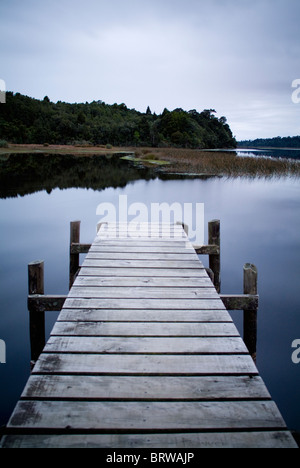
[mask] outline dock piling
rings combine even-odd
[[[257,332],[257,309],[253,309],[249,310],[245,309],[244,312],[244,341],[254,361],[256,361]],[[258,274],[256,266],[248,263],[244,265],[244,294],[257,295],[257,290]]]
[[[28,306],[29,311],[30,331],[31,355],[31,361],[33,365],[40,355],[45,345],[45,311],[38,311]],[[28,264],[28,287],[29,295],[44,295],[44,261],[38,261]]]
[[[209,255],[209,268],[213,271],[214,275],[214,284],[216,289],[219,294],[221,290],[221,283],[220,270],[221,266],[220,257],[220,252],[217,254],[213,254]],[[208,241],[210,245],[217,245],[220,249],[220,220],[214,220],[208,223]]]
[[[79,244],[80,242],[80,228],[81,222],[79,221],[75,221],[70,223],[70,266],[69,285],[69,289],[71,289],[76,278],[79,268],[79,253],[74,253],[72,250],[72,244]]]

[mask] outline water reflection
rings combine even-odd
[[[222,293],[233,294],[242,292],[242,267],[247,261],[258,266],[260,303],[258,329],[258,367],[271,393],[290,428],[300,430],[300,407],[298,400],[300,381],[300,367],[292,363],[292,342],[300,337],[299,297],[300,233],[300,185],[298,180],[285,178],[270,179],[216,178],[205,180],[160,180],[147,173],[144,181],[143,174],[134,168],[116,166],[108,161],[102,164],[98,157],[89,159],[90,170],[82,171],[73,158],[61,169],[61,157],[46,158],[50,165],[39,164],[43,158],[39,155],[30,156],[25,170],[23,155],[14,161],[15,167],[4,175],[5,169],[1,166],[0,230],[1,234],[0,252],[1,260],[0,272],[1,296],[0,338],[5,341],[7,349],[7,365],[0,365],[0,425],[5,423],[22,391],[29,374],[29,358],[28,316],[26,304],[27,288],[27,264],[34,260],[45,259],[45,276],[46,294],[66,294],[68,290],[68,260],[69,222],[79,218],[82,222],[82,241],[89,243],[93,240],[98,219],[96,215],[97,206],[103,202],[118,203],[119,195],[127,194],[129,203],[141,202],[150,207],[150,203],[205,203],[205,223],[214,218],[221,219],[221,235]],[[52,327],[57,314],[47,316],[47,333]],[[234,318],[241,332],[240,312],[236,312]],[[208,263],[207,258],[203,256],[204,264]]]
[[[83,156],[64,154],[29,154],[0,155],[0,198],[7,198],[21,196],[45,190],[49,195],[54,189],[85,188],[99,191],[111,187],[124,187],[130,182],[141,180],[150,180],[158,177],[164,180],[200,179],[205,180],[211,178],[211,175],[183,174],[164,174],[162,170],[143,166],[122,159],[119,154]]]
[[[15,154],[11,156],[2,156],[0,159],[0,198],[22,196],[39,191],[44,190],[49,194],[55,189],[82,188],[97,190],[102,190],[108,187],[124,187],[129,182],[143,178],[148,179],[152,177],[150,171],[146,169],[137,169],[121,159],[118,155],[112,156],[94,156],[31,154]]]
[[[278,158],[289,159],[300,160],[300,149],[286,149],[282,148],[264,149],[248,149],[238,148],[236,151],[237,155],[243,157],[257,157]]]

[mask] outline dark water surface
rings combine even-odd
[[[29,376],[30,349],[28,327],[27,296],[27,264],[38,259],[45,260],[45,294],[68,294],[68,270],[69,222],[75,220],[81,220],[81,240],[86,243],[93,242],[99,217],[95,214],[99,203],[108,202],[118,205],[120,195],[128,195],[128,204],[139,202],[149,207],[152,203],[205,203],[205,225],[212,219],[221,219],[222,277],[222,294],[242,294],[243,282],[243,263],[252,262],[258,267],[260,303],[258,330],[258,368],[272,396],[278,405],[290,429],[300,430],[300,405],[299,400],[300,366],[292,363],[292,342],[300,337],[300,298],[299,294],[300,252],[300,180],[287,178],[261,179],[238,178],[234,179],[214,178],[207,180],[161,180],[109,160],[103,163],[97,158],[86,158],[85,162],[72,159],[63,166],[60,157],[39,159],[31,155],[25,160],[15,158],[10,168],[7,160],[0,160],[0,259],[0,298],[1,302],[0,323],[0,338],[6,342],[7,364],[0,364],[0,426],[6,423],[20,395]],[[49,333],[57,317],[57,313],[47,313],[47,333]],[[233,317],[240,331],[242,327],[241,312],[234,312]],[[209,260],[203,256],[203,260],[206,265]]]
[[[281,148],[265,149],[249,149],[241,148],[236,151],[238,156],[247,157],[261,157],[276,158],[289,159],[293,159],[300,160],[300,149]]]

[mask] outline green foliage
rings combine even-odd
[[[104,145],[108,142],[115,146],[171,146],[187,148],[227,148],[236,147],[236,142],[228,125],[225,117],[216,118],[213,110],[206,110],[200,113],[195,110],[187,112],[182,109],[176,109],[171,112],[165,108],[161,115],[152,114],[149,106],[144,114],[132,109],[128,109],[125,103],[109,105],[101,101],[95,101],[83,104],[70,104],[62,102],[52,103],[47,96],[41,101],[18,94],[8,92],[6,96],[6,105],[0,108],[0,138],[18,144],[42,144],[46,142],[50,144],[72,144],[79,141],[89,142],[94,145]]]
[[[242,147],[256,147],[254,148],[261,147],[286,148],[300,148],[300,136],[295,136],[293,137],[279,137],[264,139],[248,140],[239,142],[239,146]]]
[[[0,148],[8,148],[8,144],[7,141],[3,140],[0,140]]]

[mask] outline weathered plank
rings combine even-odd
[[[152,310],[162,309],[187,310],[197,310],[201,309],[206,310],[222,310],[224,306],[220,299],[198,299],[192,300],[175,298],[177,299],[130,299],[132,298],[124,299],[91,299],[71,298],[67,298],[64,304],[64,308],[97,309],[109,309],[107,308],[116,309],[127,309]]]
[[[148,229],[140,229],[130,228],[126,229],[118,228],[112,228],[102,231],[98,233],[98,237],[103,238],[109,236],[113,236],[114,238],[118,238],[122,237],[127,238],[165,238],[163,239],[171,238],[186,239],[186,235],[180,229],[154,229],[156,228]]]
[[[257,310],[258,307],[259,297],[258,295],[243,294],[245,295],[220,295],[220,297],[222,301],[227,309],[228,310],[246,310],[250,311]]]
[[[213,245],[205,245],[199,246],[201,245],[195,245],[193,246],[195,251],[198,255],[220,255],[220,247],[219,245],[215,245],[211,244]]]
[[[164,277],[173,278],[199,278],[203,277],[207,278],[207,274],[205,269],[200,267],[195,269],[181,268],[182,269],[154,268],[145,268],[141,266],[137,268],[120,267],[116,267],[111,265],[106,264],[105,266],[93,266],[84,264],[80,271],[80,276],[87,276],[116,277],[147,277],[152,276],[158,278]]]
[[[82,287],[86,286],[91,287],[133,287],[140,288],[138,287],[159,288],[174,288],[178,289],[185,288],[214,288],[212,282],[207,276],[190,278],[171,277],[160,277],[160,278],[148,276],[149,277],[125,277],[121,276],[117,277],[90,276],[88,277],[79,275],[74,283],[74,287]],[[99,274],[101,273],[99,269]]]
[[[69,298],[83,298],[91,299],[89,298],[111,299],[115,298],[120,299],[126,298],[137,299],[170,299],[174,298],[185,299],[220,299],[214,288],[174,288],[170,287],[166,288],[162,288],[156,287],[157,288],[141,287],[120,287],[103,287],[81,286],[79,287],[73,287],[69,294]]]
[[[32,375],[29,380],[22,394],[22,399],[62,400],[89,401],[111,401],[115,400],[126,401],[158,401],[162,400],[171,401],[175,400],[192,401],[200,401],[252,399],[269,400],[271,398],[261,378],[257,376],[228,377],[224,376],[184,377],[177,377],[155,376],[151,377],[119,376],[85,376],[83,380],[82,376],[57,375]]]
[[[101,239],[108,240],[117,238],[120,239],[129,239],[129,238],[134,241],[145,238],[145,233],[143,232],[134,232],[128,233],[120,231],[121,232],[116,232],[110,231],[99,235],[99,239]],[[148,239],[154,239],[152,240],[164,238],[164,240],[177,241],[181,239],[185,239],[185,237],[181,235],[182,234],[176,232],[172,233],[169,233],[167,236],[163,234],[165,233],[160,233],[156,232],[158,233],[146,233]]]
[[[53,435],[49,434],[33,435],[11,435],[4,438],[3,445],[7,448],[94,448],[119,449],[122,448],[138,449],[142,448],[146,449],[161,448],[175,449],[182,448],[190,449],[201,448],[268,448],[298,448],[290,433],[286,431],[264,431],[262,432],[257,431],[247,432],[216,432],[184,433],[164,434],[160,433],[154,434],[75,434]]]
[[[64,305],[67,296],[52,296],[36,295],[28,296],[28,310],[34,313],[39,313],[47,311],[61,311]]]
[[[101,247],[123,247],[123,250],[128,247],[135,248],[140,248],[145,247],[146,249],[151,248],[157,248],[159,247],[175,249],[191,249],[192,247],[191,243],[186,239],[173,239],[155,238],[151,239],[146,237],[132,240],[130,239],[120,239],[116,238],[108,239],[103,239],[97,236],[92,245],[96,248]]]
[[[102,375],[214,375],[258,375],[258,371],[249,355],[236,355],[232,356],[220,355],[129,355],[57,354],[42,354],[36,364],[33,370],[33,374],[47,374]]]
[[[144,243],[147,245],[141,246],[140,243],[138,245],[130,243],[127,246],[122,243],[116,245],[113,243],[109,243],[101,243],[93,244],[89,250],[90,253],[125,253],[123,252],[130,253],[155,254],[186,254],[195,255],[195,251],[190,245],[185,243],[183,247],[181,245],[177,246],[173,243],[159,246],[157,243],[153,246],[153,243]]]
[[[91,244],[72,243],[71,242],[70,249],[70,253],[71,255],[76,254],[84,254],[88,253],[92,246]]]
[[[178,231],[180,234],[185,235],[181,224],[153,222],[150,223],[146,222],[137,222],[131,221],[133,222],[119,222],[99,223],[98,235],[101,235],[101,233],[114,230],[127,232],[134,231],[141,231],[145,232],[154,231],[154,232],[158,231],[163,232]]]
[[[189,354],[247,354],[247,349],[243,341],[240,337],[207,337],[206,339],[193,337],[184,338],[182,337],[166,337],[162,338],[152,337],[106,337],[84,336],[51,336],[44,349],[44,353],[64,353],[105,354],[166,354],[170,355]]]
[[[114,260],[113,264],[114,268],[144,268],[146,269],[151,268],[160,269],[158,268],[169,269],[182,269],[180,268],[189,269],[193,269],[200,270],[200,265],[198,259],[192,260],[185,260],[181,261],[173,260],[146,260],[141,258],[140,260],[132,260],[130,259],[126,260],[118,259]],[[108,266],[108,259],[99,260],[101,259],[92,259],[86,258],[83,264],[83,267],[93,267],[104,268]]]
[[[163,310],[159,309],[155,310],[133,310],[129,309],[125,310],[101,309],[66,309],[66,308],[61,311],[57,321],[70,322],[130,322],[133,327],[136,322],[157,322],[161,323],[170,322],[181,322],[199,323],[208,322],[227,322],[231,323],[232,319],[228,312],[224,310],[176,310]]]
[[[193,323],[151,323],[147,322],[139,323],[95,322],[60,322],[55,324],[51,334],[58,336],[68,335],[81,336],[134,336],[143,337],[150,336],[171,337],[175,336],[180,337],[196,337],[219,336],[227,337],[232,336],[239,336],[237,329],[233,323],[201,323],[197,324]]]
[[[9,423],[8,428],[25,428],[31,430],[36,429],[73,430],[122,431],[168,431],[203,430],[262,429],[286,429],[285,424],[273,401],[206,402],[118,402],[26,401],[20,401]]]
[[[119,235],[123,235],[124,237],[131,238],[132,236],[137,237],[160,237],[167,238],[175,236],[182,238],[187,238],[185,233],[180,226],[153,226],[155,225],[145,226],[132,225],[128,224],[123,226],[119,224],[115,226],[111,226],[113,225],[103,227],[102,229],[98,231],[98,237],[103,237],[108,235],[112,235],[115,237],[119,237]]]
[[[89,252],[85,258],[89,260],[93,259],[98,260],[129,260],[131,261],[136,260],[163,261],[167,260],[176,261],[196,261],[198,262],[197,254],[193,253],[144,253],[146,252],[135,253],[124,251],[123,253],[117,252],[108,252],[104,253],[100,252]]]

